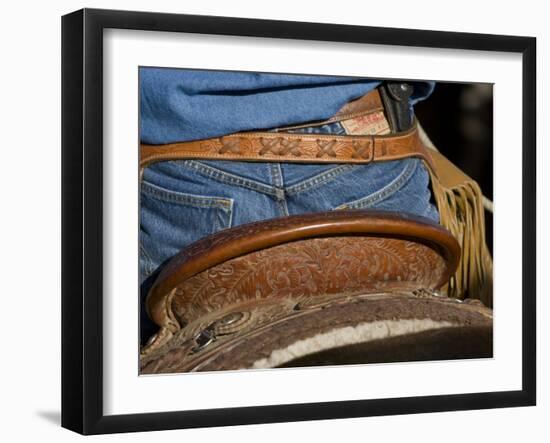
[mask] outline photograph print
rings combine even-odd
[[[139,250],[140,312],[139,374],[144,375],[206,371],[262,369],[493,358],[492,226],[493,142],[493,85],[484,83],[454,83],[434,81],[187,69],[143,66],[139,68]]]

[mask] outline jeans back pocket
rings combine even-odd
[[[140,204],[140,280],[142,281],[153,272],[164,262],[175,255],[184,247],[201,238],[232,226],[233,199],[223,197],[196,195],[169,190],[144,181],[141,185]]]

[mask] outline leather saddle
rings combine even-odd
[[[446,286],[460,264],[461,248],[455,237],[445,228],[426,219],[383,211],[354,210],[328,212],[286,217],[257,222],[225,230],[200,240],[184,249],[167,264],[156,280],[147,297],[147,311],[160,329],[141,350],[140,370],[142,374],[253,368],[444,359],[492,356],[492,311],[478,300],[453,298],[446,296]]]

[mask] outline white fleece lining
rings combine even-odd
[[[360,343],[364,343],[376,340],[421,332],[429,330],[459,326],[459,324],[446,321],[435,321],[431,319],[404,319],[402,320],[386,320],[362,323],[355,326],[350,326],[334,329],[328,332],[318,334],[312,337],[298,341],[285,348],[272,351],[269,357],[255,361],[251,368],[258,369],[273,368],[307,355],[338,347]]]

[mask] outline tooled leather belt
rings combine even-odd
[[[263,162],[324,163],[349,163],[364,164],[372,162],[396,160],[412,157],[421,158],[434,170],[430,155],[420,139],[416,121],[409,130],[385,135],[337,135],[278,132],[242,132],[215,138],[159,145],[140,144],[140,174],[148,166],[156,162],[170,160],[197,159]],[[383,108],[378,90],[374,90],[360,99],[349,103],[330,119],[318,124],[323,124],[355,118],[375,112],[381,112]]]

